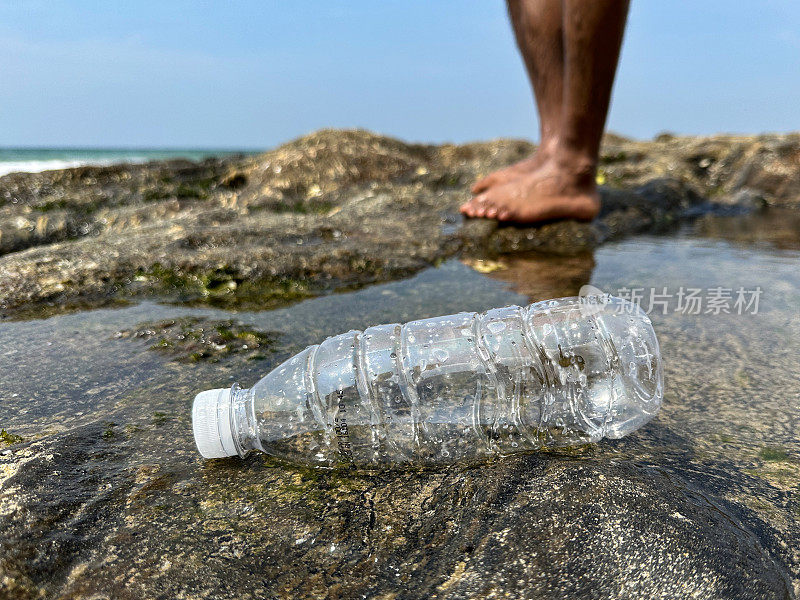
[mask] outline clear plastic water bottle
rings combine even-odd
[[[400,324],[382,325],[331,337],[284,362],[249,389],[234,387],[201,392],[193,401],[193,430],[198,449],[206,459],[240,455],[257,450],[297,463],[326,466],[351,463],[368,467],[394,463],[439,464],[598,441],[603,437],[620,438],[652,419],[661,406],[663,382],[659,347],[649,318],[640,308],[624,300],[606,295],[587,298],[566,298],[475,313],[463,313]]]

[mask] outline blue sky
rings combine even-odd
[[[197,0],[125,1],[6,0],[0,4],[0,146],[269,147],[320,127],[364,127],[413,141],[462,141],[507,136],[537,138],[537,123],[528,86],[501,0],[388,0],[374,1],[246,0],[202,2]],[[800,4],[795,0],[673,2],[634,0],[609,123],[610,129],[639,138],[665,130],[691,134],[800,130]]]

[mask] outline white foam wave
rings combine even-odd
[[[144,157],[119,157],[121,158],[71,159],[54,159],[42,160],[10,161],[0,162],[0,176],[15,172],[38,172],[71,168],[88,165],[103,166],[123,162],[129,163],[134,162],[143,162],[148,159]]]

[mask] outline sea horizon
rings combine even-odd
[[[195,161],[210,157],[228,156],[238,154],[252,154],[263,152],[264,149],[243,148],[161,147],[83,147],[9,146],[0,148],[0,177],[15,172],[38,172],[92,165],[103,166],[120,163],[142,163],[150,161],[182,158]]]

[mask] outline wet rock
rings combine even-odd
[[[599,230],[592,224],[569,221],[564,221],[545,224],[535,228],[510,225],[499,225],[494,220],[471,220],[463,229],[464,250],[469,254],[495,256],[511,253],[537,251],[557,255],[572,255],[581,254],[595,248],[600,241]]]
[[[768,202],[765,196],[761,193],[755,190],[746,187],[742,187],[733,194],[732,202],[738,206],[754,209],[760,209],[768,206]]]
[[[431,146],[405,143],[363,131],[326,130],[301,138],[260,156],[211,159],[198,163],[179,161],[71,169],[34,174],[11,174],[0,178],[0,309],[7,315],[31,303],[56,306],[148,295],[176,301],[226,307],[267,308],[335,289],[403,277],[460,252],[491,256],[521,250],[578,255],[611,238],[674,226],[676,222],[728,206],[752,207],[754,193],[771,205],[796,205],[800,194],[797,160],[800,144],[798,135],[742,137],[666,138],[644,143],[612,135],[606,136],[599,176],[605,180],[603,214],[593,224],[553,223],[530,228],[502,227],[487,219],[464,223],[457,207],[469,197],[468,187],[477,177],[528,155],[534,147],[523,141],[498,141],[480,144]]]
[[[800,459],[797,360],[800,351],[797,254],[799,229],[797,210],[772,208],[742,216],[702,215],[677,240],[665,237],[619,243],[600,252],[556,257],[538,253],[463,258],[472,268],[453,260],[408,280],[320,298],[285,309],[235,315],[152,302],[2,324],[0,331],[0,427],[25,439],[0,444],[0,598],[305,597],[463,598],[467,597],[794,598],[800,591]],[[559,453],[531,455],[439,470],[312,471],[260,456],[204,462],[193,448],[190,401],[199,390],[238,383],[249,385],[306,345],[345,329],[573,294],[586,282],[611,289],[621,285],[759,285],[765,292],[759,315],[651,313],[661,344],[667,385],[663,409],[652,423],[626,438]],[[239,339],[215,341],[236,346],[206,360],[182,360],[206,342],[179,336],[202,329],[202,338],[222,320],[226,331],[281,331],[262,360],[250,360]],[[200,283],[210,289],[225,289],[231,276],[222,271]],[[321,239],[334,243],[342,231],[338,222],[318,231]],[[645,217],[648,200],[636,195],[627,209]],[[174,349],[150,349],[160,340],[175,341]]]
[[[207,198],[219,184],[227,164],[238,159],[229,157],[225,159],[210,159],[197,163],[181,160],[162,161],[143,164],[124,164],[101,167],[90,166],[40,173],[14,173],[4,176],[0,184],[0,254],[21,250],[28,247],[94,235],[125,222],[130,226],[138,226],[145,222],[163,218],[165,205],[173,211],[180,211],[181,203]]]
[[[250,359],[259,359],[272,352],[278,334],[261,332],[231,320],[214,320],[197,317],[185,317],[140,324],[135,329],[119,331],[114,337],[118,339],[139,339],[147,341],[150,349],[163,353],[180,362],[217,361],[232,354],[243,353]]]
[[[440,471],[391,470],[375,473],[303,470],[276,463],[264,457],[201,463],[183,436],[168,437],[185,423],[133,426],[110,436],[100,423],[27,445],[0,459],[0,521],[5,535],[0,542],[0,589],[19,597],[159,596],[268,597],[463,597],[788,598],[791,592],[781,569],[763,550],[757,538],[702,497],[656,469],[585,453],[574,456],[528,455],[481,466]],[[145,444],[157,427],[162,446],[171,445],[170,459],[154,461]]]

